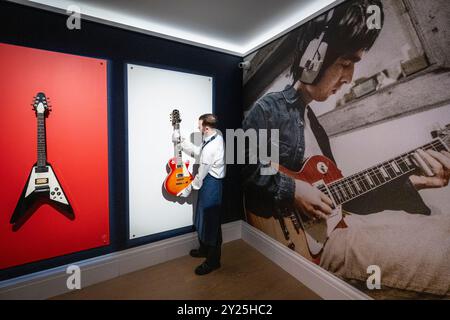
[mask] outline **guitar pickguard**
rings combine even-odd
[[[331,215],[329,215],[327,220],[319,219],[321,220],[315,220],[304,214],[300,214],[300,221],[303,230],[305,234],[308,245],[311,255],[315,256],[319,255],[323,248],[329,236],[336,228],[341,222],[343,218],[342,213],[342,209],[340,205],[334,209]]]
[[[31,195],[34,191],[44,190],[49,192],[49,199],[53,201],[68,205],[69,203],[64,192],[55,175],[51,166],[46,166],[47,172],[38,172],[37,168],[38,167],[34,166],[30,177],[25,195],[26,198]]]

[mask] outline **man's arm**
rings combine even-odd
[[[198,190],[202,187],[204,179],[209,172],[216,159],[216,154],[217,150],[211,146],[204,148],[202,152],[201,149],[190,143],[185,143],[183,147],[183,151],[185,151],[184,146],[186,146],[186,150],[194,152],[198,155],[201,153],[200,159],[200,163],[198,169],[198,171],[191,184],[185,189],[180,194],[180,196],[187,197],[192,190]]]
[[[183,152],[194,158],[198,158],[200,156],[201,148],[201,147],[195,145],[191,143],[191,142],[184,138],[181,138],[181,147]]]
[[[194,190],[198,190],[202,187],[204,178],[205,178],[214,162],[214,150],[211,150],[213,149],[207,147],[203,150],[203,154],[201,156],[200,162],[197,174],[194,179],[191,185]]]
[[[178,196],[184,197],[188,197],[192,191],[193,190],[198,190],[202,187],[204,178],[205,178],[208,173],[211,166],[212,165],[208,164],[203,163],[199,165],[198,172],[191,184],[179,193]]]
[[[272,216],[289,207],[294,203],[295,187],[295,183],[293,179],[279,172],[273,175],[261,175],[261,169],[267,168],[270,164],[265,165],[260,162],[259,155],[259,143],[258,143],[254,154],[250,154],[250,150],[247,143],[245,149],[245,163],[242,170],[243,183],[247,209],[258,215],[268,217]],[[260,129],[269,129],[264,112],[259,104],[256,104],[248,114],[243,123],[243,130],[253,129],[257,131]],[[267,145],[270,149],[269,137]],[[259,139],[258,131],[257,139]]]

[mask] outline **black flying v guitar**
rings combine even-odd
[[[71,220],[75,218],[73,209],[70,204],[65,193],[62,188],[51,166],[47,161],[46,148],[46,142],[45,119],[48,115],[50,110],[45,93],[38,93],[34,100],[33,109],[36,113],[37,119],[37,162],[32,169],[10,221],[13,226],[13,230],[17,231],[28,219],[36,210],[39,206],[45,203],[49,204]]]

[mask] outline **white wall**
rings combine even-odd
[[[141,237],[188,226],[193,224],[193,208],[192,203],[196,203],[192,196],[187,200],[179,199],[167,194],[164,189],[163,183],[167,175],[166,165],[170,158],[174,156],[171,138],[173,129],[168,117],[173,109],[179,109],[181,116],[181,135],[188,137],[197,127],[198,117],[202,114],[212,112],[213,100],[213,79],[209,77],[148,67],[128,64],[127,68],[128,82],[128,146],[129,168],[129,205],[130,239]],[[184,160],[195,160],[184,155]]]
[[[345,176],[349,175],[369,167],[373,165],[414,149],[431,141],[431,137],[430,132],[438,125],[445,127],[446,124],[450,124],[450,105],[407,116],[335,137],[331,139],[331,144],[334,156],[339,167]],[[450,214],[450,187],[445,188],[419,191],[425,201],[431,208],[433,213],[443,213]]]

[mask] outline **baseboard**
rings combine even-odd
[[[197,234],[195,232],[179,236],[130,249],[70,264],[79,266],[81,271],[81,288],[112,279],[116,277],[174,259],[186,255],[189,250],[198,246]],[[46,299],[69,292],[66,283],[69,276],[66,272],[68,265],[58,267],[0,282],[0,300],[13,300],[20,299],[27,300],[34,299],[39,300]],[[236,221],[222,225],[223,243],[241,239],[242,221]]]
[[[370,297],[315,264],[306,259],[299,254],[293,251],[267,235],[261,231],[242,221],[242,239],[247,243],[259,251],[306,286],[324,299],[339,300],[371,300]]]
[[[348,284],[279,243],[262,232],[243,221],[237,221],[222,225],[223,243],[242,239],[293,276],[299,281],[325,299],[372,299]],[[82,288],[161,263],[183,256],[191,249],[198,245],[196,233],[191,233],[119,252],[97,257],[71,264],[81,267],[81,284]],[[0,282],[0,300],[31,299],[47,299],[70,291],[67,287],[66,282],[69,275],[65,273],[68,265],[59,267]]]

